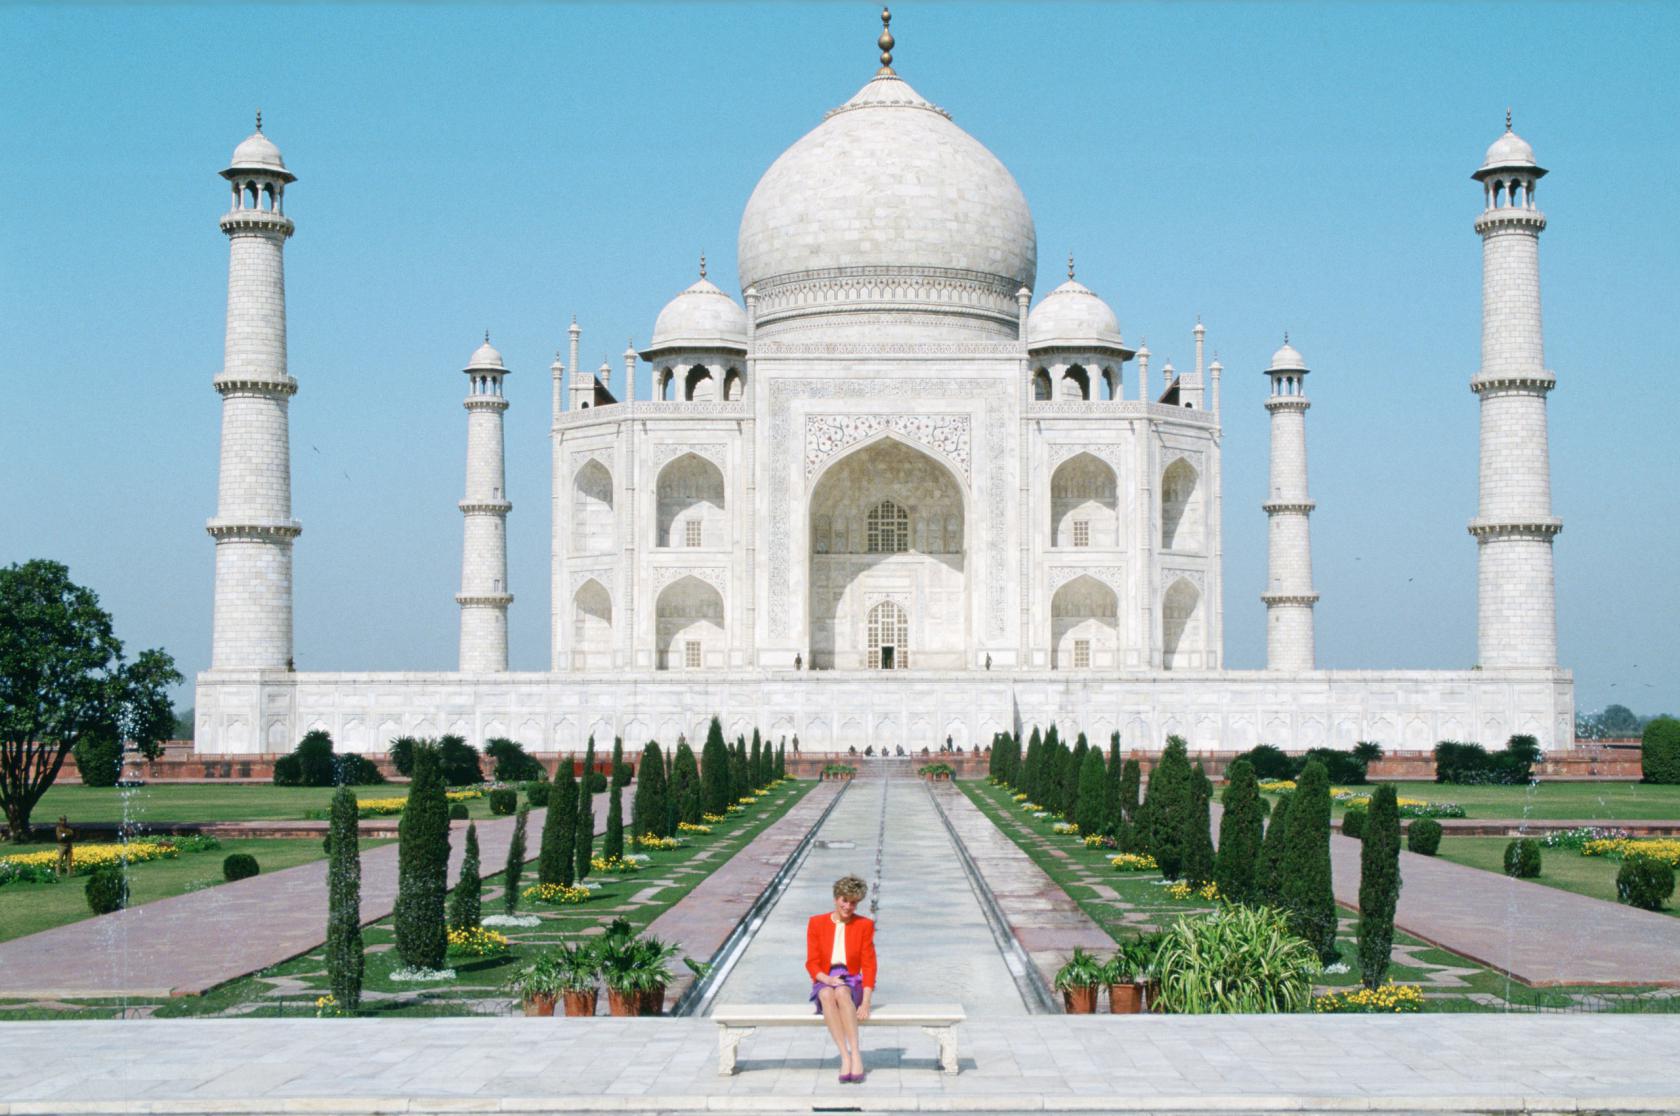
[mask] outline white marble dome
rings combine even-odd
[[[486,340],[471,355],[467,366],[467,370],[490,370],[505,371],[502,354]]]
[[[1276,350],[1272,356],[1268,372],[1287,371],[1295,371],[1306,372],[1307,368],[1301,354],[1286,340],[1282,347]]]
[[[1067,344],[1086,344],[1119,347],[1122,341],[1118,318],[1106,302],[1076,280],[1070,278],[1042,300],[1030,313],[1027,326],[1028,342],[1032,345]]]
[[[259,130],[253,133],[238,145],[232,155],[228,169],[236,171],[257,171],[280,176],[290,181],[295,177],[286,168],[279,149]]]
[[[1508,128],[1487,150],[1482,168],[1485,170],[1536,165],[1532,146]]]
[[[988,150],[892,72],[881,73],[779,157],[765,173],[747,202],[739,230],[738,263],[741,288],[765,287],[769,280],[803,272],[887,268],[948,269],[1008,279],[1008,295],[1021,285],[1032,287],[1036,274],[1036,230],[1027,202],[1009,170]]]
[[[667,348],[745,348],[747,339],[747,320],[745,310],[722,290],[703,277],[681,292],[664,307],[656,319],[649,351]]]

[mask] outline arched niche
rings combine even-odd
[[[1071,457],[1056,468],[1051,477],[1051,520],[1052,546],[1059,547],[1115,548],[1119,546],[1118,481],[1114,469],[1095,455],[1083,452]]]
[[[573,484],[573,527],[572,550],[577,553],[598,553],[612,551],[614,543],[614,494],[611,474],[601,462],[592,458],[577,471]]]
[[[1169,465],[1163,474],[1161,484],[1161,548],[1168,551],[1199,551],[1203,546],[1202,503],[1197,471],[1185,458],[1178,458]]]
[[[1032,375],[1032,397],[1034,401],[1049,401],[1052,397],[1052,386],[1050,376],[1047,370],[1043,368],[1037,368]]]
[[[719,547],[728,545],[728,526],[725,514],[725,491],[723,474],[716,464],[694,453],[685,453],[670,462],[660,471],[656,486],[658,547]]]
[[[884,599],[892,599],[904,610],[908,645],[915,645],[917,669],[962,669],[967,667],[968,616],[964,488],[953,472],[929,453],[887,434],[858,446],[825,468],[810,493],[808,606],[811,666],[816,669],[868,669],[868,615]]]
[[[684,396],[687,401],[704,402],[715,401],[718,396],[717,392],[718,386],[713,376],[711,369],[703,365],[695,365],[689,369],[685,381]]]
[[[698,670],[723,667],[725,646],[723,597],[714,586],[696,577],[684,575],[660,592],[656,604],[656,645],[658,670]]]
[[[1179,578],[1172,583],[1164,594],[1162,608],[1163,665],[1165,669],[1191,669],[1201,666],[1204,622],[1202,613],[1200,592],[1188,578]]]
[[[745,377],[738,368],[732,367],[726,371],[724,379],[724,398],[729,401],[738,401],[743,398]]]
[[[1118,641],[1118,596],[1110,586],[1090,575],[1082,575],[1071,580],[1055,591],[1051,601],[1053,668],[1059,670],[1087,670],[1113,667],[1117,664]]]
[[[1055,398],[1072,401],[1091,400],[1091,383],[1089,374],[1083,365],[1075,364],[1066,368],[1061,374]]]
[[[606,669],[612,666],[613,609],[610,594],[599,581],[592,578],[585,581],[573,596],[573,637],[572,648],[574,669]]]

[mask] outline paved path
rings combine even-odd
[[[860,911],[876,919],[880,976],[876,999],[881,1003],[962,1003],[970,1013],[1022,1015],[1027,1011],[936,809],[919,779],[855,779],[823,826],[806,860],[719,988],[714,1004],[802,1001],[810,994],[810,982],[804,971],[806,923],[810,916],[831,910],[833,881],[850,872],[870,881],[870,895]]]
[[[726,1079],[716,1074],[715,1027],[705,1019],[164,1020],[0,1024],[0,1116],[83,1113],[394,1113],[664,1111],[670,1112],[953,1111],[1055,1112],[1107,1110],[1202,1112],[1680,1112],[1680,1016],[1041,1016],[973,1017],[958,1029],[961,1074],[946,1076],[935,1069],[933,1041],[914,1029],[865,1028],[866,1084],[839,1087],[831,1041],[820,1028],[762,1030],[741,1045],[741,1073]]]
[[[227,981],[305,953],[324,941],[327,910],[326,859],[154,902],[0,943],[0,998],[156,998],[201,993]],[[362,854],[362,913],[364,924],[386,917],[393,909],[397,886],[397,845],[393,843]],[[516,820],[508,817],[477,822],[482,864],[487,873],[500,870]],[[458,878],[467,821],[452,823],[450,881]],[[535,858],[547,810],[532,810],[528,823],[527,852]],[[603,831],[609,795],[602,793],[594,801],[597,832]]]

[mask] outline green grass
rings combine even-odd
[[[1531,785],[1514,786],[1437,784],[1431,781],[1392,781],[1399,796],[1437,802],[1454,802],[1464,807],[1470,819],[1506,819],[1612,821],[1680,819],[1680,786],[1605,781],[1583,782],[1544,781]],[[1373,789],[1378,783],[1374,780],[1370,788],[1347,788],[1362,790]]]
[[[1617,902],[1615,880],[1621,861],[1606,857],[1584,857],[1576,850],[1564,848],[1542,848],[1542,874],[1531,882],[1611,902]],[[1504,837],[1448,837],[1443,839],[1438,854],[1442,859],[1496,873],[1502,873],[1504,850],[1511,839]],[[1671,905],[1662,912],[1672,916],[1680,915],[1680,911]]]
[[[394,931],[389,917],[365,928],[366,967],[363,1015],[372,1017],[445,1016],[516,1012],[517,1006],[501,986],[532,954],[558,942],[597,932],[615,916],[621,916],[641,931],[746,846],[815,787],[816,782],[789,780],[758,805],[715,826],[710,834],[683,834],[684,846],[672,851],[626,849],[650,857],[639,872],[627,875],[591,875],[601,886],[586,904],[571,906],[520,905],[520,914],[536,914],[544,921],[534,928],[500,928],[510,938],[510,951],[498,957],[448,960],[458,976],[452,981],[421,985],[389,979],[402,966],[393,949]],[[212,1016],[233,1013],[273,1017],[313,1016],[315,998],[327,990],[323,951],[319,947],[305,955],[227,983],[200,996],[148,1002],[77,1001],[85,1010],[58,1013],[0,1000],[0,1020],[113,1017],[136,1008],[159,1017]],[[503,912],[500,872],[483,877],[485,916]],[[528,839],[533,859],[525,868],[523,887],[534,885],[541,830],[534,825]],[[237,846],[292,843],[310,845],[320,856],[319,840],[292,842],[223,842],[230,852]],[[222,853],[201,854],[219,878]],[[603,838],[597,834],[594,848],[599,856]]]
[[[72,827],[80,823],[130,821],[140,823],[189,823],[267,820],[302,820],[312,815],[325,819],[334,788],[277,787],[270,784],[211,783],[151,784],[135,788],[95,788],[75,784],[51,786],[32,813],[33,824],[53,823],[61,814],[68,815]],[[355,788],[360,799],[406,797],[408,784],[390,784]],[[491,817],[486,797],[468,801],[469,816],[481,819]]]
[[[131,905],[138,905],[222,883],[222,861],[229,853],[240,852],[252,854],[265,874],[324,858],[320,839],[253,839],[221,841],[221,849],[180,854],[177,858],[130,865]],[[93,917],[85,898],[86,875],[51,883],[10,883],[0,890],[0,942]],[[363,841],[362,848],[387,843],[382,841]],[[1,854],[11,846],[0,846]]]
[[[1140,929],[1167,927],[1176,919],[1209,911],[1215,904],[1199,900],[1174,901],[1166,895],[1158,873],[1121,873],[1109,866],[1110,850],[1085,848],[1079,837],[1053,834],[1054,816],[1038,820],[1020,809],[1008,790],[981,780],[959,780],[957,786],[1115,941],[1129,938]],[[1397,930],[1390,976],[1396,983],[1416,983],[1424,986],[1426,1012],[1522,1010],[1561,1011],[1680,1011],[1680,996],[1656,988],[1608,989],[1585,986],[1531,988],[1485,967]],[[1355,913],[1342,909],[1337,945],[1350,972],[1321,975],[1316,982],[1320,991],[1351,987],[1359,983]],[[1490,838],[1502,851],[1505,839]]]

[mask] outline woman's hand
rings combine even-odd
[[[857,1018],[861,1021],[867,1020],[870,1016],[871,1008],[872,989],[865,989],[862,1001],[857,1010]]]

